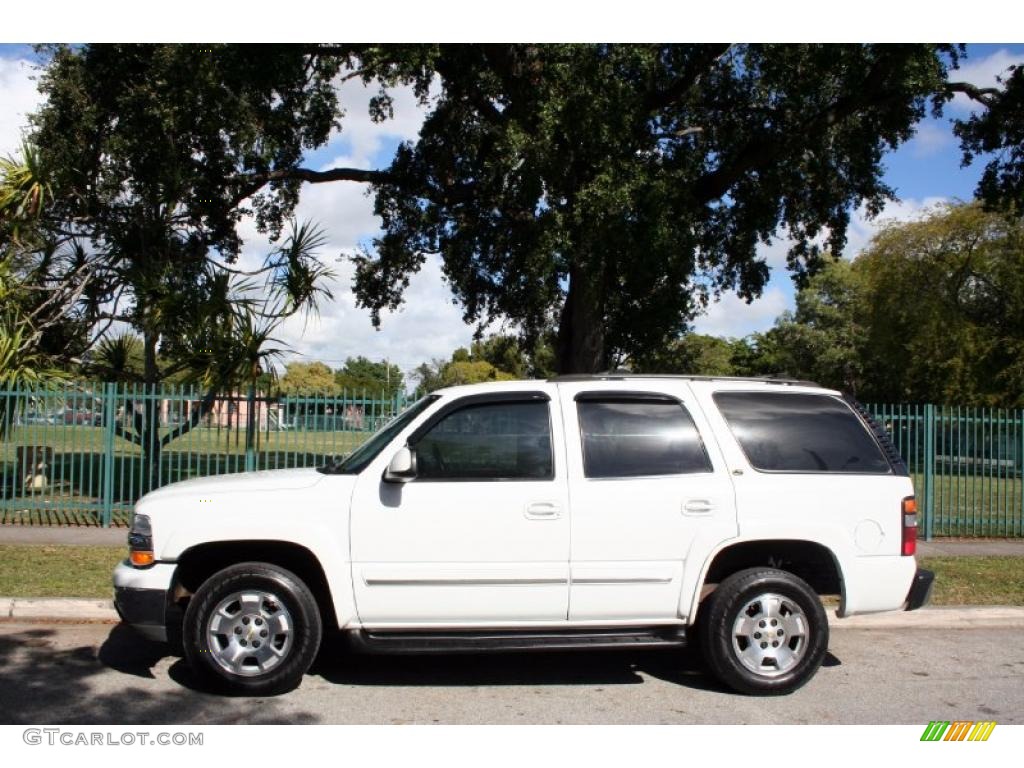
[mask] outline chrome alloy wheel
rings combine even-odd
[[[808,643],[808,620],[796,601],[776,593],[765,593],[752,598],[739,612],[733,625],[732,642],[736,657],[748,670],[764,677],[776,677],[788,672],[796,666],[804,656]]]
[[[293,645],[294,627],[291,615],[283,603],[272,593],[260,590],[246,590],[230,594],[218,603],[207,622],[206,637],[208,651],[220,667],[232,674],[249,677],[261,675],[273,669],[287,657]]]

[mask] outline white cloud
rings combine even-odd
[[[788,307],[789,301],[783,289],[769,287],[759,298],[749,305],[733,293],[724,294],[720,300],[710,305],[706,314],[694,321],[694,330],[698,333],[724,337],[743,337],[752,333],[762,331],[772,326],[776,317]]]
[[[889,201],[879,215],[873,219],[868,218],[865,208],[861,206],[854,213],[847,231],[847,245],[843,254],[846,258],[856,258],[867,245],[883,224],[889,221],[910,221],[919,217],[936,206],[948,202],[948,198],[938,196],[919,199],[908,198],[903,200]]]
[[[407,86],[392,88],[389,92],[392,98],[393,117],[380,123],[374,123],[369,114],[369,102],[378,92],[376,81],[364,86],[361,80],[353,79],[342,83],[339,90],[339,101],[345,113],[341,121],[342,129],[333,134],[330,146],[348,146],[344,164],[357,167],[368,167],[387,139],[402,141],[415,139],[418,134],[426,113],[425,108],[418,103],[412,88]],[[435,82],[431,91],[435,96],[439,85]]]
[[[41,101],[41,97],[36,88],[36,83],[31,79],[33,71],[31,62],[21,59],[0,58],[0,104],[4,105],[0,111],[0,156],[7,156],[15,153],[19,147],[23,129],[27,123],[27,114],[33,111]]]
[[[914,136],[907,145],[913,157],[922,158],[932,156],[953,145],[955,141],[952,131],[948,123],[930,120],[922,122],[918,125]]]
[[[362,355],[375,359],[388,359],[407,372],[420,363],[435,358],[447,358],[456,347],[469,345],[473,329],[462,321],[461,309],[452,302],[451,292],[443,280],[439,258],[431,257],[411,280],[405,294],[406,302],[397,312],[383,314],[381,331],[373,330],[367,310],[357,308],[351,291],[352,265],[348,261],[337,265],[338,278],[332,286],[336,300],[324,306],[319,319],[294,317],[285,322],[276,335],[303,355],[291,359],[322,360],[337,368],[346,357]]]
[[[983,58],[965,60],[958,70],[950,71],[949,80],[967,82],[979,87],[997,87],[997,76],[1006,74],[1007,69],[1012,65],[1022,63],[1022,55],[1005,49],[1000,49]],[[957,94],[952,101],[952,106],[959,112],[969,112],[977,109],[978,105],[967,96],[963,94]]]

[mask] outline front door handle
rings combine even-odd
[[[690,499],[685,502],[683,506],[683,514],[699,515],[708,514],[714,511],[715,507],[713,503],[707,499]]]
[[[537,502],[527,505],[525,513],[525,517],[529,519],[540,520],[558,519],[561,515],[561,511],[560,507],[557,503],[549,502]]]

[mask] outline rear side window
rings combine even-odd
[[[891,466],[861,421],[843,401],[827,395],[788,393],[719,392],[712,396],[752,466],[758,470],[786,472],[887,474]]]
[[[578,398],[577,406],[581,430],[585,476],[589,478],[605,478],[668,475],[711,471],[711,466],[699,434],[689,413],[679,401],[666,397],[662,399],[596,398],[586,392],[586,399]]]

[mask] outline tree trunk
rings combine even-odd
[[[574,265],[570,271],[568,290],[561,314],[558,331],[556,368],[559,374],[576,374],[597,373],[607,368],[607,354],[605,343],[603,282],[599,275]]]

